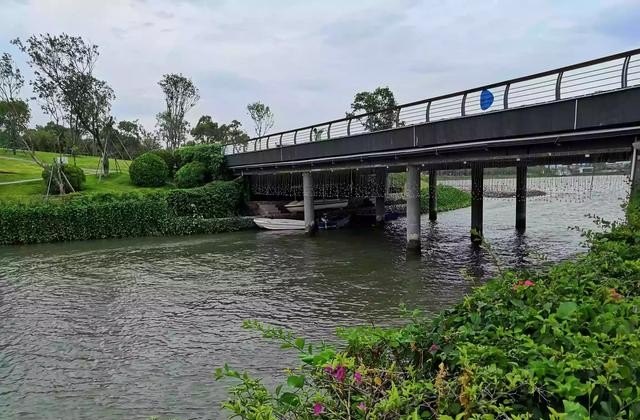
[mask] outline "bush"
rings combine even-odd
[[[434,319],[427,319],[414,313],[410,322],[402,328],[363,327],[338,331],[345,344],[337,348],[326,344],[314,346],[284,330],[248,321],[245,326],[283,342],[281,347],[297,351],[303,363],[298,369],[288,370],[286,384],[268,388],[257,380],[225,366],[216,372],[217,378],[232,377],[239,381],[224,406],[239,418],[253,418],[255,412],[266,413],[265,418],[311,418],[313,412],[321,418],[491,419],[508,418],[525,420],[534,418],[579,419],[640,418],[640,214],[636,204],[630,206],[627,224],[614,224],[609,233],[587,235],[591,251],[576,260],[559,264],[547,271],[526,275],[506,273],[475,290],[454,308],[443,312]]]
[[[243,197],[242,184],[232,181],[215,181],[202,187],[189,189],[180,189],[172,190],[167,193],[167,201],[170,209],[175,216],[196,216],[204,218],[213,218],[228,217],[236,214],[238,210]]]
[[[223,176],[226,170],[224,163],[225,161],[223,151],[223,147],[219,144],[203,144],[191,146],[185,146],[178,149],[175,151],[177,161],[180,168],[189,163],[194,162],[201,162],[207,169],[211,180],[212,179],[221,179]]]
[[[45,166],[42,173],[42,177],[44,181],[44,185],[45,193],[54,194],[62,194],[60,182],[61,182],[65,193],[81,191],[83,189],[86,178],[83,170],[77,166],[65,164],[60,165],[56,164]],[[58,167],[61,169],[64,175],[60,180],[57,176],[57,171]],[[54,172],[52,178],[52,171]]]
[[[233,182],[216,182],[204,187],[185,190],[164,191],[144,194],[140,193],[79,195],[60,200],[28,204],[7,203],[0,206],[0,244],[19,244],[109,238],[168,235],[182,235],[196,233],[211,233],[236,230],[253,226],[251,219],[239,218],[234,217],[242,199],[241,186]]]
[[[168,170],[167,165],[164,160],[155,153],[147,152],[133,160],[129,168],[129,173],[131,181],[134,185],[144,187],[156,187],[164,185],[168,176]]]
[[[153,150],[149,152],[158,156],[164,160],[167,166],[168,170],[168,177],[171,178],[174,176],[177,166],[177,158],[173,151],[165,149],[156,149],[158,150]]]
[[[195,160],[183,166],[176,172],[174,179],[177,187],[182,188],[191,188],[201,186],[206,183],[208,175],[208,171],[204,164]]]
[[[467,207],[471,205],[471,194],[454,187],[446,185],[438,185],[436,194],[437,208],[437,212],[452,210]],[[421,191],[420,201],[421,213],[427,213],[429,210],[429,187],[423,187]]]

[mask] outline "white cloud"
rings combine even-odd
[[[0,6],[0,43],[24,64],[24,58],[7,43],[11,38],[44,32],[80,35],[101,47],[96,75],[107,80],[118,96],[112,111],[118,119],[140,119],[150,128],[163,103],[157,82],[164,73],[180,72],[192,78],[201,91],[201,101],[189,117],[194,123],[201,114],[209,114],[219,121],[240,120],[250,129],[245,109],[247,103],[260,100],[270,105],[276,116],[276,129],[285,129],[342,116],[356,91],[373,89],[379,85],[389,85],[401,103],[563,65],[635,47],[638,37],[631,16],[640,16],[640,5],[631,1],[590,2],[580,1],[462,1],[458,2],[405,0],[389,1],[262,1],[258,0],[230,1],[50,0],[4,1]],[[37,123],[47,119],[36,114]]]

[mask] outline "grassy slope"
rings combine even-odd
[[[41,200],[44,187],[41,177],[42,168],[35,163],[27,152],[20,151],[14,156],[10,150],[0,149],[0,183],[19,180],[39,179],[38,181],[16,184],[0,185],[0,201],[19,201],[23,202]],[[112,173],[107,177],[99,181],[95,173],[99,160],[97,156],[76,156],[76,164],[85,171],[87,179],[83,193],[96,193],[142,191],[147,192],[156,191],[164,188],[141,188],[130,185],[128,171],[129,161],[118,161],[121,173],[115,172],[115,162],[111,159],[110,164]],[[37,151],[35,156],[44,163],[52,162],[59,154],[48,152],[41,152]],[[73,158],[69,157],[69,162],[73,163]]]

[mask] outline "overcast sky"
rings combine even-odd
[[[44,32],[80,35],[101,48],[95,75],[107,81],[117,93],[112,111],[117,119],[138,119],[151,129],[164,105],[158,81],[164,73],[181,73],[192,78],[202,95],[199,104],[187,115],[192,124],[204,113],[223,123],[237,118],[253,134],[245,105],[258,100],[270,105],[276,120],[275,130],[283,130],[343,116],[356,92],[389,85],[399,102],[412,101],[640,47],[640,0],[455,1],[381,0],[267,0],[75,0],[0,0],[0,52],[9,51],[29,78],[30,72],[21,53],[8,43],[10,39]],[[47,120],[33,103],[34,122],[41,123]]]

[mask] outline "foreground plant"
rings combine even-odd
[[[608,233],[589,235],[590,252],[574,261],[559,264],[543,274],[521,277],[509,272],[477,289],[460,304],[429,321],[416,312],[403,328],[360,327],[338,331],[346,346],[340,350],[325,344],[314,346],[284,330],[248,321],[246,327],[261,332],[264,337],[281,341],[283,348],[296,349],[303,364],[287,372],[287,381],[271,391],[258,380],[227,367],[217,370],[217,378],[232,377],[241,381],[231,388],[230,399],[223,404],[234,416],[246,419],[436,419],[497,418],[606,419],[615,418],[640,419],[640,213],[637,206],[631,206],[627,223],[612,225]]]

